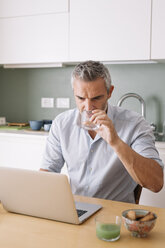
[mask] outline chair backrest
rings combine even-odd
[[[138,184],[134,190],[135,202],[137,204],[139,204],[140,196],[142,191],[142,187]]]

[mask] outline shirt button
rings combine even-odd
[[[90,151],[93,152],[93,150]]]

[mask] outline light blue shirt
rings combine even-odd
[[[53,122],[47,141],[41,168],[60,173],[62,167],[66,161],[71,187],[73,194],[82,195],[101,198],[134,203],[134,189],[137,184],[129,174],[111,147],[106,141],[97,134],[93,140],[86,130],[79,125],[79,113],[78,109],[74,109],[65,112],[57,116]],[[112,121],[118,134],[118,136],[134,150],[138,153],[145,157],[155,159],[163,168],[163,164],[155,147],[154,137],[151,130],[150,125],[146,122],[142,116],[132,111],[126,110],[116,106],[112,106],[108,105],[108,110],[107,114]]]

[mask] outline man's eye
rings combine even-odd
[[[80,100],[84,100],[84,98],[82,97],[76,97]]]
[[[93,98],[93,100],[98,100],[102,97],[98,96],[100,97]]]

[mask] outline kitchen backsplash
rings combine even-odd
[[[41,97],[49,97],[54,98],[55,102],[57,97],[66,98],[64,97],[70,98],[70,108],[74,108],[75,104],[70,82],[71,73],[74,67],[71,66],[60,68],[48,68],[26,69],[6,69],[0,68],[0,116],[5,116],[8,122],[22,122],[30,120],[52,119],[60,113],[67,109],[56,108],[56,103],[54,108],[41,108]],[[133,64],[129,65],[107,65],[111,75],[113,84],[115,87],[113,94],[110,100],[111,104],[116,105],[120,97],[125,93],[132,92],[139,94],[144,100],[146,104],[146,118],[149,123],[154,122],[158,127],[160,133],[162,130],[162,125],[165,118],[165,64]],[[141,113],[141,107],[139,101],[133,98],[127,98],[122,106],[136,111]]]

